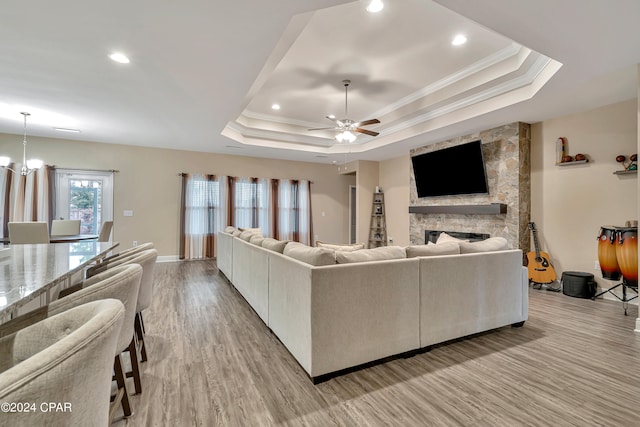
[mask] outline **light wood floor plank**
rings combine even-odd
[[[623,427],[640,426],[640,336],[634,333],[637,306],[631,306],[626,317],[620,302],[604,300],[593,301],[573,298],[543,290],[530,289],[530,317],[523,328],[505,328],[434,347],[430,352],[363,369],[314,386],[290,354],[216,268],[214,260],[157,264],[153,304],[144,314],[150,359],[143,365],[143,394],[130,396],[135,414],[128,419],[116,419],[114,426],[428,426],[440,427],[589,426]]]

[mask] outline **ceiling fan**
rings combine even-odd
[[[363,126],[380,123],[379,119],[373,119],[357,122],[349,118],[337,119],[333,116],[327,116],[325,117],[335,123],[335,127],[316,128],[308,129],[309,131],[320,130],[334,130],[338,132],[334,138],[339,142],[346,142],[351,143],[355,141],[357,137],[356,133],[361,133],[375,137],[380,133],[361,128]],[[345,87],[345,117],[348,117],[348,104],[347,100],[348,94],[348,87],[352,81],[349,80],[343,80],[342,82]]]

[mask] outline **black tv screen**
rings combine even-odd
[[[480,140],[422,154],[412,157],[412,161],[418,198],[450,195],[475,194],[488,194],[488,188],[482,151],[482,144]]]

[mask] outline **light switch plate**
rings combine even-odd
[[[123,216],[128,217],[132,217],[133,215],[133,210],[124,210],[123,212]]]

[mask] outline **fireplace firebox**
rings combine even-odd
[[[490,234],[486,233],[464,232],[453,231],[437,230],[425,230],[425,245],[429,242],[435,243],[441,233],[445,233],[453,237],[470,241],[481,241],[486,239],[490,237]]]

